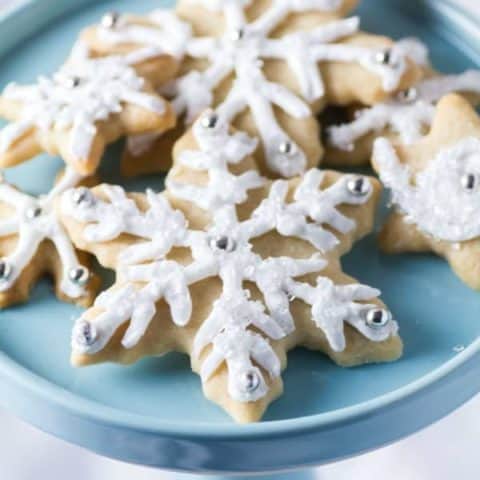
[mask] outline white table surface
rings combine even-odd
[[[425,430],[401,442],[366,455],[317,469],[317,479],[322,480],[410,480],[471,480],[479,478],[480,460],[478,445],[480,438],[480,395],[453,414]],[[168,480],[176,478],[170,474],[131,465],[103,458],[45,434],[20,421],[9,414],[0,410],[0,480],[134,480]],[[457,0],[458,2],[480,13],[480,0]],[[10,4],[13,0],[0,0],[0,7]]]

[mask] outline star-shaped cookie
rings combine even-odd
[[[420,71],[409,58],[409,52],[389,39],[359,32],[359,18],[339,19],[339,11],[347,11],[351,3],[302,0],[261,0],[246,2],[242,0],[211,2],[184,0],[177,3],[176,14],[191,27],[192,36],[185,38],[184,59],[179,77],[162,91],[171,99],[177,112],[189,125],[208,107],[215,107],[216,113],[239,129],[261,139],[255,156],[263,173],[275,177],[292,177],[319,163],[323,152],[319,137],[319,129],[315,115],[327,102],[345,104],[357,101],[368,104],[384,99],[390,92],[407,87],[419,79]],[[155,147],[151,134],[131,141],[127,156],[129,168],[125,168],[125,174],[169,167],[158,163],[158,158],[168,158],[168,149],[183,131],[180,127],[170,140],[162,138]],[[138,26],[139,19],[127,17],[113,27],[115,38],[111,51],[116,49],[122,35],[128,45],[133,37],[127,33]],[[136,35],[139,45],[151,44],[154,38]],[[107,40],[103,35],[104,48],[92,47],[104,51]],[[146,18],[143,23],[152,22]],[[163,41],[170,45],[168,38]]]
[[[55,291],[58,298],[86,307],[90,306],[99,288],[99,280],[90,269],[90,256],[76,250],[58,217],[54,204],[58,196],[68,189],[80,183],[84,179],[71,169],[67,169],[55,186],[48,194],[37,197],[26,194],[8,183],[2,178],[0,184],[0,308],[27,300],[31,290],[36,281],[47,274],[54,278]]]
[[[8,167],[23,162],[42,152],[61,156],[66,163],[82,174],[89,175],[95,171],[108,144],[125,135],[148,133],[161,133],[175,125],[175,115],[170,105],[154,91],[153,85],[147,79],[142,77],[142,67],[146,67],[147,74],[161,65],[155,65],[159,52],[153,48],[140,49],[127,55],[101,58],[90,58],[80,42],[74,49],[74,53],[67,63],[56,73],[50,77],[39,77],[37,83],[30,85],[18,85],[14,83],[7,86],[0,97],[0,115],[12,121],[0,131],[0,167]]]
[[[420,252],[433,252],[445,258],[459,277],[472,288],[480,290],[480,218],[478,214],[480,205],[480,118],[468,101],[460,96],[453,94],[445,97],[438,104],[430,133],[418,142],[411,145],[395,144],[384,138],[378,139],[374,147],[373,164],[382,181],[391,191],[395,210],[390,216],[380,235],[380,246],[386,253]]]
[[[76,366],[108,361],[131,363],[144,356],[161,354],[174,350],[190,354],[193,370],[200,374],[205,395],[220,405],[239,422],[252,422],[260,419],[267,407],[282,391],[281,370],[286,367],[286,352],[298,345],[323,352],[341,366],[395,360],[401,355],[402,345],[392,315],[380,301],[378,290],[359,284],[341,271],[339,257],[350,249],[354,241],[370,231],[380,191],[379,183],[372,178],[311,170],[301,177],[273,182],[261,177],[251,156],[258,142],[242,132],[232,132],[228,123],[218,119],[212,123],[212,111],[202,116],[175,148],[175,164],[167,179],[165,193],[128,194],[119,186],[104,185],[91,189],[75,189],[65,192],[58,205],[65,226],[77,247],[94,254],[101,264],[117,271],[116,283],[98,297],[94,305],[77,320],[72,337],[72,361]]]

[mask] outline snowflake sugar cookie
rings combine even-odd
[[[258,421],[269,404],[282,391],[281,370],[286,366],[286,352],[299,344],[323,352],[342,365],[394,360],[401,354],[401,344],[392,315],[378,299],[380,291],[359,284],[341,272],[339,257],[351,248],[352,242],[371,230],[380,187],[375,180],[365,177],[310,170],[302,177],[272,182],[261,177],[249,156],[255,149],[257,142],[241,132],[232,132],[226,122],[207,111],[194,125],[193,129],[176,145],[176,162],[167,179],[165,193],[128,194],[119,186],[104,185],[91,189],[73,189],[64,193],[59,203],[63,221],[76,246],[94,254],[103,265],[116,270],[117,282],[98,297],[94,305],[77,320],[72,336],[73,364],[82,365],[103,361],[131,362],[146,355],[157,355],[176,350],[190,354],[193,369],[200,374],[206,396],[224,407],[238,422]]]
[[[385,138],[377,139],[374,148],[373,164],[382,181],[392,192],[392,200],[397,209],[389,218],[380,236],[381,248],[390,253],[432,251],[446,258],[462,280],[473,288],[480,289],[480,224],[478,217],[480,206],[480,119],[468,101],[457,95],[451,94],[440,101],[436,110],[431,131],[424,139],[411,145],[393,144]]]
[[[477,95],[476,101],[480,93],[480,71],[472,70],[456,75],[437,76],[422,81],[415,86],[399,93],[393,99],[356,112],[354,120],[350,123],[330,127],[327,132],[329,147],[326,156],[326,162],[330,165],[342,165],[365,164],[370,161],[373,143],[376,136],[387,136],[394,141],[398,140],[407,145],[417,142],[429,131],[435,114],[435,105],[445,95],[456,92]]]
[[[114,11],[106,13],[103,17],[99,25],[88,28],[81,33],[81,40],[87,44],[96,56],[116,55],[129,54],[138,49],[139,45],[143,47],[152,47],[158,50],[159,54],[152,69],[156,85],[162,85],[166,82],[173,79],[178,73],[184,55],[187,42],[191,37],[191,28],[187,23],[183,22],[170,10],[158,9],[144,16],[129,14],[120,14]]]
[[[161,91],[171,98],[176,111],[189,123],[207,108],[215,106],[217,114],[237,127],[262,139],[256,155],[262,171],[275,176],[292,177],[317,164],[322,154],[317,123],[313,113],[322,107],[325,101],[347,103],[354,101],[369,103],[385,97],[386,93],[409,85],[418,77],[405,49],[384,38],[359,34],[359,18],[340,19],[331,13],[343,4],[337,1],[282,0],[247,2],[240,0],[224,2],[203,2],[184,0],[177,5],[177,15],[192,27],[192,34],[180,35],[184,42],[183,50],[178,47],[178,36],[167,37],[159,26],[155,36],[152,15],[142,19],[120,16],[115,23],[107,22],[109,35],[102,26],[97,27],[94,45],[100,43],[104,52],[108,50],[105,45],[111,44],[111,51],[116,51],[119,44],[160,45],[166,50],[174,50],[184,55],[183,74]],[[153,157],[158,158],[156,147],[151,150],[154,137],[147,135],[134,138],[129,142],[130,155],[141,157],[138,161],[151,166]],[[164,141],[160,140],[158,145],[161,149]]]
[[[64,191],[78,184],[83,178],[71,169],[67,169],[60,180],[48,194],[36,197],[24,193],[12,186],[2,179],[0,186],[0,307],[4,307],[27,299],[34,283],[45,274],[53,275],[55,282],[55,290],[58,297],[84,306],[90,306],[98,286],[98,281],[88,268],[87,255],[76,251],[67,233],[63,227],[54,208],[54,202]]]
[[[86,175],[93,173],[97,167],[107,145],[124,135],[152,132],[160,133],[174,125],[174,115],[169,104],[154,92],[152,85],[142,77],[142,66],[154,64],[159,52],[152,47],[135,51],[125,56],[114,56],[98,59],[89,58],[81,44],[77,44],[70,61],[51,77],[40,76],[36,84],[28,85],[9,84],[0,97],[0,115],[13,121],[0,131],[0,166],[7,167],[23,162],[44,151],[53,154],[59,154],[65,161],[79,172]]]

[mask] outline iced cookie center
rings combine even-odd
[[[407,215],[406,220],[417,225],[422,230],[439,239],[454,242],[466,241],[480,236],[480,140],[473,138],[467,138],[439,152],[425,169],[412,178],[411,173],[406,165],[401,164],[393,148],[383,138],[376,143],[376,155],[382,181],[392,190],[394,203]]]
[[[34,127],[46,133],[50,130],[63,131],[71,130],[71,152],[74,157],[81,159],[88,158],[97,132],[97,122],[108,120],[114,114],[119,114],[127,103],[161,115],[165,112],[165,103],[154,95],[144,91],[145,81],[139,76],[131,65],[154,56],[154,52],[143,50],[130,57],[111,57],[99,59],[79,58],[68,64],[51,77],[39,77],[36,84],[24,86],[13,83],[7,86],[3,94],[5,99],[20,104],[21,114],[18,120],[0,131],[0,152],[5,152],[17,141]]]

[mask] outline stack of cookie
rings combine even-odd
[[[5,168],[26,161],[43,152],[61,156],[66,165],[49,194],[35,198],[3,182],[0,186],[0,303],[4,307],[26,299],[35,280],[47,273],[54,277],[58,298],[89,307],[75,323],[72,336],[72,363],[78,366],[110,361],[126,363],[176,350],[190,355],[193,370],[200,374],[205,395],[241,422],[259,421],[269,404],[282,393],[281,371],[286,367],[286,352],[299,345],[321,352],[343,367],[398,359],[403,351],[397,324],[375,288],[360,284],[341,270],[340,259],[358,239],[371,232],[382,186],[376,178],[319,169],[317,165],[346,166],[373,164],[383,183],[392,190],[395,208],[380,237],[381,248],[393,252],[432,250],[446,257],[466,283],[480,289],[480,263],[472,260],[478,258],[480,224],[475,214],[480,202],[480,122],[472,106],[480,92],[480,71],[444,77],[430,67],[427,49],[416,39],[397,41],[361,32],[358,17],[344,18],[355,6],[356,0],[180,0],[174,10],[160,10],[141,16],[108,12],[98,24],[83,31],[65,64],[52,76],[39,78],[35,85],[8,85],[0,98],[0,114],[12,122],[0,131],[0,166]],[[121,169],[125,176],[167,172],[164,192],[127,193],[122,186],[101,184],[97,172],[107,145],[128,136]],[[90,265],[93,258],[116,273],[115,284],[97,296],[100,284]],[[340,111],[348,123],[332,125],[332,113]]]

